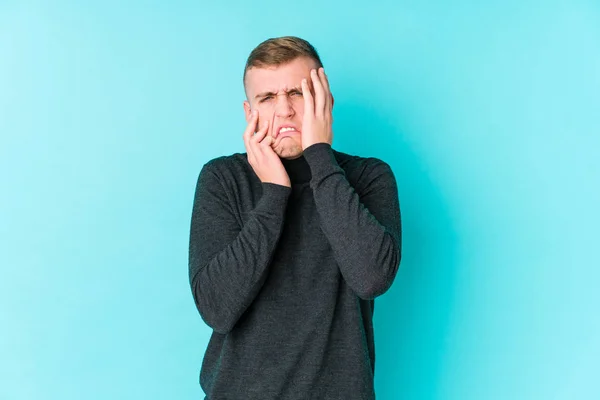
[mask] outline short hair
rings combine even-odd
[[[247,72],[250,68],[257,67],[278,66],[292,61],[300,57],[308,57],[314,60],[319,68],[323,66],[320,58],[315,48],[307,41],[298,37],[292,36],[282,36],[284,37],[271,38],[264,41],[252,50],[247,60],[243,75],[243,82],[245,88],[245,79]]]

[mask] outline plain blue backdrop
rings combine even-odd
[[[241,135],[244,129],[242,73],[249,51],[266,38],[293,34],[307,39],[319,50],[335,96],[334,149],[382,159],[391,164],[398,182],[403,222],[403,259],[394,286],[375,302],[376,390],[379,400],[564,399],[599,399],[600,341],[600,259],[598,252],[600,217],[600,1],[443,1],[439,0],[359,2],[195,1],[0,1],[0,312],[0,399],[202,399],[197,377],[210,332],[195,309],[187,277],[189,227],[196,180],[203,163],[217,156],[245,151]]]

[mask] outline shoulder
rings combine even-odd
[[[232,170],[243,170],[247,168],[248,164],[246,153],[234,153],[232,154],[219,156],[206,161],[202,168],[204,170],[208,170],[215,173],[225,173]]]
[[[390,179],[394,179],[394,174],[390,165],[380,158],[369,156],[360,156],[333,150],[334,155],[339,165],[345,172],[348,178],[358,182],[366,183],[367,184],[374,179],[384,176]]]
[[[228,190],[241,185],[252,185],[254,177],[251,167],[247,159],[247,153],[234,153],[232,154],[219,156],[208,160],[202,166],[197,179],[199,183],[213,186],[218,185]]]
[[[202,167],[199,175],[208,174],[213,175],[222,180],[226,181],[228,180],[237,181],[246,177],[251,177],[251,167],[247,159],[247,153],[234,153],[232,154],[219,156],[206,161]]]

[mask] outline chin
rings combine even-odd
[[[294,145],[288,145],[277,148],[275,151],[279,156],[281,158],[293,159],[301,156],[303,152],[302,147],[300,146],[296,143],[292,144]]]

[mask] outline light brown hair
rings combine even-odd
[[[248,57],[244,71],[243,78],[244,88],[246,74],[249,69],[255,67],[260,68],[270,66],[278,66],[292,61],[299,57],[308,57],[312,59],[316,62],[318,68],[323,66],[319,56],[315,48],[307,41],[298,37],[292,36],[285,36],[283,37],[271,38],[264,41],[254,48]]]

